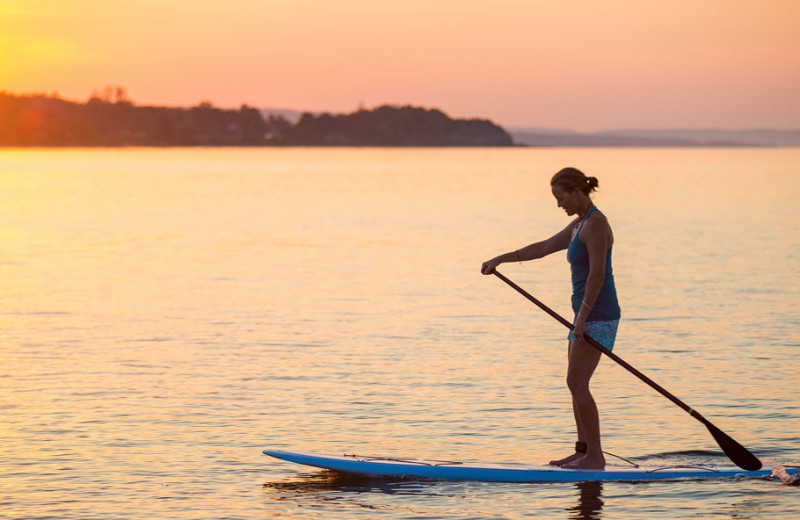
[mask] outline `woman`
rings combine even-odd
[[[570,468],[605,468],[605,460],[601,446],[598,410],[589,389],[589,382],[602,354],[584,340],[584,333],[589,335],[607,348],[612,349],[620,316],[611,263],[611,252],[614,239],[608,220],[593,204],[590,195],[599,186],[596,177],[587,177],[576,168],[564,168],[553,176],[551,183],[552,192],[558,204],[569,216],[577,215],[567,227],[548,239],[496,257],[482,264],[482,273],[488,275],[501,263],[534,260],[558,251],[567,250],[567,258],[571,266],[573,291],[572,306],[575,314],[574,330],[569,333],[567,383],[571,393],[578,438],[574,454],[562,459],[551,461],[550,464]]]

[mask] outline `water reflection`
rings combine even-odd
[[[4,247],[0,283],[0,397],[5,406],[0,424],[0,503],[9,516],[21,518],[73,518],[131,505],[114,516],[137,519],[255,516],[327,520],[368,516],[380,508],[382,520],[490,518],[560,520],[592,510],[573,485],[388,482],[342,483],[328,479],[260,489],[265,480],[299,481],[292,466],[264,464],[260,444],[335,452],[359,449],[429,458],[442,456],[491,461],[544,461],[564,447],[560,437],[572,429],[564,381],[563,340],[558,325],[476,270],[486,253],[565,224],[545,187],[552,171],[566,163],[585,165],[604,181],[600,203],[620,234],[619,268],[626,318],[620,330],[620,355],[736,432],[737,437],[786,462],[800,462],[800,416],[796,393],[787,390],[797,376],[799,233],[791,212],[800,196],[800,149],[459,149],[194,149],[0,150],[0,235]],[[613,363],[601,363],[595,384],[603,390],[603,430],[617,448],[641,461],[681,465],[681,450],[714,447],[706,431]],[[701,516],[724,505],[761,501],[759,516],[781,519],[800,508],[800,493],[764,492],[765,483],[729,481],[696,491],[696,485],[623,486],[605,483],[603,517],[652,520],[654,502],[663,518]],[[509,265],[507,274],[561,312],[568,306],[562,256],[538,265]],[[153,494],[154,480],[172,484],[173,500],[139,500]],[[686,455],[693,463],[708,462],[705,456]]]
[[[435,497],[450,496],[463,498],[474,494],[465,492],[464,486],[471,483],[466,483],[409,479],[370,477],[325,471],[300,475],[300,479],[283,482],[269,482],[264,484],[264,489],[269,491],[269,500],[296,502],[300,502],[307,506],[331,504],[335,500],[340,507],[344,503],[361,508],[407,511],[411,504],[400,504],[403,497],[413,496],[416,504],[421,497]],[[568,520],[601,520],[604,503],[602,498],[603,482],[580,482],[574,484],[576,504],[566,508]],[[476,497],[484,498],[489,488],[477,483],[473,483]],[[368,499],[365,495],[395,495],[380,504]],[[552,499],[552,493],[547,493],[532,502],[538,506],[544,506],[546,502]],[[522,486],[533,486],[537,492],[552,489],[548,485],[524,484]],[[572,500],[564,493],[564,506]],[[489,496],[494,496],[494,492],[489,492]],[[530,498],[530,492],[525,495]]]
[[[324,470],[319,472],[303,474],[300,476],[301,480],[294,480],[286,482],[268,482],[263,485],[264,489],[275,490],[279,499],[282,494],[289,492],[298,495],[302,495],[330,491],[355,492],[376,492],[390,494],[396,494],[401,491],[403,484],[407,486],[413,482],[419,483],[418,479],[406,481],[396,478],[386,478],[372,477]]]
[[[575,484],[577,490],[578,500],[578,505],[567,509],[569,513],[568,519],[572,520],[599,520],[601,517],[601,513],[604,503],[601,497],[603,488],[603,482],[580,482]]]
[[[323,509],[336,517],[350,517],[366,510],[374,512],[380,511],[382,516],[402,518],[410,516],[415,517],[426,517],[430,512],[425,499],[452,495],[447,491],[443,491],[440,486],[432,485],[438,483],[415,480],[389,479],[323,471],[317,473],[301,475],[301,480],[294,480],[286,482],[269,482],[263,485],[268,499],[290,507],[281,512],[280,516],[291,519],[308,519],[306,511]]]

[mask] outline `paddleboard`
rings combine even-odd
[[[454,461],[427,460],[363,456],[359,455],[328,455],[304,452],[295,452],[267,449],[264,454],[289,462],[345,473],[392,478],[415,478],[445,480],[493,482],[570,482],[593,481],[646,481],[701,478],[768,477],[773,475],[773,470],[746,471],[734,466],[699,465],[695,466],[636,466],[621,467],[607,466],[604,470],[588,469],[566,469],[554,466],[540,466],[512,463],[487,464],[483,463],[466,463]],[[800,467],[785,469],[788,474],[800,474]]]

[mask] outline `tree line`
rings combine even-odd
[[[372,146],[510,146],[514,144],[511,136],[501,127],[485,119],[453,119],[439,110],[406,106],[400,107],[387,105],[371,110],[362,109],[350,114],[303,114],[295,124],[275,115],[265,117],[258,109],[245,105],[238,109],[222,109],[205,102],[191,108],[173,107],[137,106],[126,97],[124,90],[119,88],[94,94],[85,104],[44,95],[14,95],[0,91],[0,146]]]

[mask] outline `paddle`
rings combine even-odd
[[[619,357],[610,350],[599,343],[588,335],[583,335],[589,344],[599,350],[660,393],[700,422],[706,427],[725,454],[738,466],[749,471],[758,471],[762,466],[761,461],[745,448],[693,409]],[[573,324],[568,321],[500,273],[494,269],[494,274],[529,300],[569,329],[574,329]]]

